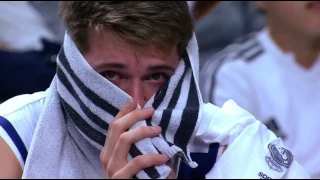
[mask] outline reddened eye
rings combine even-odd
[[[154,80],[158,80],[162,77],[160,76],[164,76],[159,73],[155,73],[151,75],[151,79]]]
[[[164,73],[152,73],[154,74],[150,74],[147,79],[152,82],[155,83],[162,83],[168,80],[170,76]]]
[[[101,73],[102,76],[111,81],[117,81],[121,79],[122,78],[120,74],[116,72],[112,71],[103,71],[105,72]]]
[[[116,73],[111,71],[108,71],[104,73],[104,76],[107,78],[114,78],[116,75]]]

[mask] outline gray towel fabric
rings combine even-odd
[[[57,59],[58,66],[56,75],[49,89],[43,111],[40,116],[30,148],[24,171],[23,178],[103,178],[103,170],[99,159],[99,155],[105,142],[108,126],[122,107],[131,97],[92,69],[78,50],[70,37],[66,33],[63,45]],[[191,167],[196,168],[197,164],[190,158],[189,145],[194,137],[200,122],[203,104],[198,85],[199,70],[197,38],[193,35],[176,71],[166,84],[157,91],[144,107],[154,107],[156,111],[149,121],[140,121],[129,129],[133,129],[142,126],[154,126],[158,125],[162,127],[162,133],[157,137],[144,139],[134,144],[130,150],[128,161],[137,156],[150,153],[159,153],[166,154],[171,158],[177,155]],[[170,168],[164,165],[144,169],[137,174],[137,178],[156,178],[164,179],[170,174]]]

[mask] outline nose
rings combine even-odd
[[[129,91],[128,94],[138,102],[142,109],[144,107],[147,101],[146,94],[144,91],[143,86],[143,81],[139,80],[141,79],[135,79],[137,80],[133,80],[131,84],[131,87],[129,87]]]

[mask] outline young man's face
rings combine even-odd
[[[266,12],[266,15],[275,25],[284,27],[285,28],[300,33],[305,36],[312,37],[320,37],[320,1],[268,1],[257,1],[256,4]]]
[[[102,30],[100,33],[94,32],[90,34],[89,43],[89,50],[83,53],[83,55],[87,61],[93,68],[96,71],[138,101],[140,106],[144,107],[145,104],[153,95],[173,74],[178,66],[180,58],[175,47],[170,55],[166,57],[161,54],[160,50],[146,49],[141,50],[142,53],[137,54],[135,50],[128,44],[126,44],[116,38],[112,37],[112,34]]]

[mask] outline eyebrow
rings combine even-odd
[[[173,73],[175,72],[175,68],[172,67],[168,65],[152,65],[148,67],[148,71],[162,71],[160,70],[166,71],[170,71],[168,72]],[[122,70],[122,69],[126,69],[129,67],[125,64],[114,62],[110,63],[105,63],[99,66],[99,69],[106,68],[106,67],[111,68]]]
[[[124,64],[120,63],[113,62],[115,63],[105,63],[100,66],[102,67],[106,67],[120,69],[126,69],[128,66]]]
[[[149,66],[148,69],[150,71],[161,71],[159,70],[170,71],[172,73],[176,72],[175,71],[175,68],[172,67],[167,65],[155,65],[153,66]]]
[[[127,67],[127,65],[120,63],[114,62],[110,62],[112,63],[102,63],[96,66],[96,69],[97,71],[101,71],[105,69],[106,68],[110,68],[122,70],[120,69],[126,69]]]

